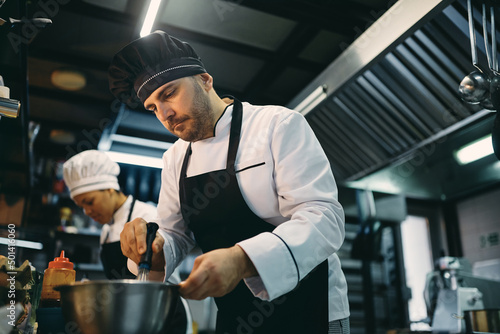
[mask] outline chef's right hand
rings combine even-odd
[[[146,251],[147,222],[141,218],[137,218],[127,223],[126,223],[120,235],[120,241],[122,253],[127,257],[134,261],[137,264],[139,264],[141,257]],[[164,271],[165,261],[163,252],[164,238],[157,232],[152,246],[153,250],[152,266],[151,270]]]

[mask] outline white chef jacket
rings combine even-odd
[[[126,200],[114,214],[111,222],[102,226],[100,240],[100,244],[120,241],[120,236],[128,217],[133,198],[133,197],[129,195]],[[131,220],[139,217],[149,222],[152,221],[156,222],[157,212],[156,206],[136,200],[134,206],[133,211],[131,216]]]
[[[302,278],[327,258],[329,265],[329,321],[345,318],[349,316],[346,281],[336,252],[342,245],[345,234],[344,211],[337,199],[337,187],[326,156],[310,127],[301,114],[280,106],[256,106],[243,102],[243,116],[241,136],[235,167],[241,192],[250,209],[263,220],[277,227],[271,233],[265,232],[239,243],[256,267],[260,276],[244,279],[247,285],[254,295],[264,300],[273,300],[294,289]],[[158,204],[158,221],[161,235],[165,238],[164,250],[166,265],[165,272],[166,278],[195,245],[193,234],[184,223],[181,213],[179,199],[179,177],[188,142],[179,139],[163,156],[162,184]],[[225,111],[215,126],[213,137],[192,143],[192,153],[187,170],[187,177],[194,176],[216,170],[225,169],[226,165],[232,108],[232,104]],[[206,192],[207,198],[215,191],[211,189]]]

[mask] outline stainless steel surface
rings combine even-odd
[[[423,0],[419,1],[409,0],[400,0],[390,8],[362,34],[331,64],[304,89],[296,96],[291,101],[287,107],[293,108],[297,105],[319,86],[326,84],[328,87],[328,95],[330,95],[374,62],[387,53],[398,43],[418,29],[423,24],[425,19],[439,12],[448,5],[454,1],[450,0]]]
[[[141,281],[147,281],[149,276],[149,269],[147,268],[139,268],[138,270],[138,274],[136,278],[136,280]]]
[[[432,330],[438,332],[442,331],[453,333],[471,333],[470,324],[468,326],[466,316],[467,312],[489,309],[493,309],[500,310],[500,282],[477,276],[473,276],[472,272],[472,268],[468,260],[464,258],[448,257],[443,257],[435,261],[435,270],[427,275],[426,284],[424,292],[424,296],[428,313],[431,317],[432,321]]]
[[[495,7],[491,6],[490,7],[491,20],[490,18],[491,25],[491,54],[490,56],[489,44],[490,42],[488,36],[487,27],[488,23],[487,16],[487,8],[486,3],[482,3],[482,14],[483,34],[485,47],[485,51],[489,68],[496,75],[498,75],[498,68],[496,62],[496,47],[495,16],[494,11],[495,13]]]
[[[179,297],[178,286],[154,282],[143,282],[135,280],[115,280],[113,281],[86,281],[62,286],[55,288],[61,292],[61,305],[65,319],[76,323],[83,334],[133,334],[142,333],[153,334],[162,333]]]
[[[469,32],[471,47],[472,64],[477,70],[466,76],[459,85],[459,91],[462,99],[466,102],[472,104],[484,103],[480,104],[487,109],[496,110],[491,103],[489,95],[490,93],[490,84],[488,75],[479,64],[478,60],[476,40],[476,35],[474,25],[474,20],[472,0],[468,0],[467,4]],[[492,27],[491,35],[492,39],[491,46],[491,57],[490,54],[487,27],[488,26],[486,4],[482,3],[482,20],[484,48],[489,68],[494,75],[498,74],[496,55],[497,50],[496,45],[495,21],[494,8],[490,8],[491,14],[491,21]]]
[[[478,71],[474,71],[467,75],[461,82],[459,86],[459,90],[461,97],[465,102],[473,104],[477,104],[484,100],[489,94],[489,83],[487,78],[482,72]]]
[[[436,332],[463,333],[465,332],[465,324],[462,318],[463,312],[466,310],[481,309],[485,307],[482,301],[482,296],[477,288],[467,288],[459,287],[456,289],[443,289],[439,291],[437,305],[433,315],[432,330]]]
[[[365,40],[365,50],[358,44],[358,53],[368,52],[358,57],[353,49],[351,57],[345,57],[343,66],[333,64],[315,80],[326,79],[311,83],[311,92],[319,82],[329,85],[328,97],[305,117],[308,121],[329,158],[335,176],[340,184],[361,189],[366,188],[381,192],[404,193],[410,197],[443,199],[462,195],[472,189],[477,182],[478,176],[496,180],[500,178],[498,174],[478,171],[464,175],[470,170],[456,165],[453,154],[456,149],[491,132],[491,124],[484,125],[492,115],[488,112],[484,114],[485,118],[469,121],[470,117],[482,111],[482,105],[464,103],[457,90],[459,82],[472,71],[466,0],[459,0],[451,3],[439,12],[440,3],[419,21],[410,15],[421,11],[408,14],[410,7],[394,8],[398,15],[389,10],[378,21],[385,21],[388,25],[377,30],[375,24],[366,31],[367,35],[358,37]],[[385,31],[391,27],[405,32],[401,39],[370,63],[363,63],[367,54],[373,50],[371,43],[377,40],[388,45],[389,34]],[[482,33],[475,32],[478,38],[478,59],[486,59]],[[404,19],[417,21],[417,26],[405,31],[399,21]],[[330,81],[336,78],[346,82],[334,91]],[[430,5],[426,2],[411,2],[408,6]],[[346,70],[353,75],[347,81],[342,78]],[[393,6],[405,3],[400,1]],[[355,75],[356,67],[360,72]],[[347,49],[338,61],[347,53]],[[471,185],[466,186],[464,180]]]
[[[472,0],[467,0],[468,21],[469,29],[469,33],[471,46],[471,50],[472,64],[477,68],[478,63],[477,48],[476,41],[476,37],[474,25],[473,10],[472,4]],[[482,70],[479,67],[478,70]],[[486,47],[487,43],[485,43]]]

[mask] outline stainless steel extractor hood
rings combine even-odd
[[[453,160],[453,151],[466,140],[478,139],[491,131],[493,112],[478,105],[470,105],[462,101],[458,93],[458,87],[464,76],[472,71],[466,0],[448,1],[428,0],[424,1],[400,0],[372,25],[323,72],[287,105],[293,109],[319,87],[324,87],[325,97],[305,116],[321,143],[329,159],[338,182],[342,184],[371,188],[378,191],[406,193],[413,197],[440,198],[457,195],[466,190],[449,184],[459,183],[461,178],[476,179],[474,186],[498,182],[500,178],[490,165],[487,178],[478,170],[465,173]],[[479,6],[475,16],[480,61],[486,62],[480,10]]]

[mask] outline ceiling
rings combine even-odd
[[[438,198],[453,191],[434,179],[450,168],[451,161],[447,157],[454,137],[467,138],[459,133],[474,127],[468,137],[474,138],[489,131],[491,114],[480,107],[464,104],[457,94],[458,83],[472,70],[465,0],[450,1],[427,0],[418,2],[422,13],[411,8],[417,3],[412,0],[389,1],[385,0],[314,0],[238,1],[164,0],[153,28],[163,30],[190,43],[197,51],[214,80],[215,90],[220,94],[230,94],[255,104],[276,104],[294,107],[319,85],[326,85],[328,97],[306,116],[326,152],[339,183],[385,191],[403,192],[415,197]],[[108,145],[125,145],[127,136],[170,142],[176,140],[149,114],[139,110],[127,110],[115,101],[108,89],[107,69],[114,54],[132,40],[138,38],[148,1],[116,0],[49,0],[35,2],[8,0],[0,9],[0,18],[12,17],[25,20],[24,24],[9,28],[5,24],[0,27],[0,73],[11,90],[11,98],[22,100],[27,118],[41,125],[35,141],[36,153],[64,159],[81,150],[97,147],[99,140],[108,139]],[[50,80],[55,70],[72,70],[83,74],[87,84],[82,89],[69,91],[59,88]],[[54,22],[47,28],[30,27],[26,18],[47,16]],[[404,164],[410,164],[414,171],[400,178]],[[416,155],[425,151],[425,162],[412,164]],[[22,97],[27,73],[29,99]],[[0,125],[4,130],[15,121],[1,119]],[[479,56],[484,57],[484,49],[481,45],[481,33],[478,37]],[[66,137],[56,130],[70,131],[74,139]],[[431,155],[427,149],[430,145],[436,148]],[[22,73],[24,60],[29,72]],[[449,147],[438,150],[445,141]],[[497,180],[492,173],[488,183]],[[476,16],[477,24],[480,29],[480,16]],[[372,24],[385,14],[385,19]]]
[[[163,30],[190,43],[201,57],[207,69],[215,79],[215,88],[220,94],[229,93],[256,104],[276,104],[285,105],[304,87],[341,53],[343,49],[353,41],[360,30],[367,27],[389,8],[391,1],[303,1],[234,1],[164,0],[153,28]],[[148,1],[116,0],[54,0],[45,2],[57,4],[51,8],[42,7],[43,1],[27,6],[30,13],[45,12],[54,23],[40,32],[29,46],[28,57],[31,117],[41,121],[57,121],[83,126],[95,127],[101,117],[109,114],[113,98],[108,90],[107,69],[114,54],[132,40],[138,38]],[[53,71],[62,68],[69,68],[84,72],[88,84],[81,90],[72,92],[62,91],[52,84],[50,80]],[[8,0],[1,13],[5,18],[9,16],[7,5],[16,1]]]

